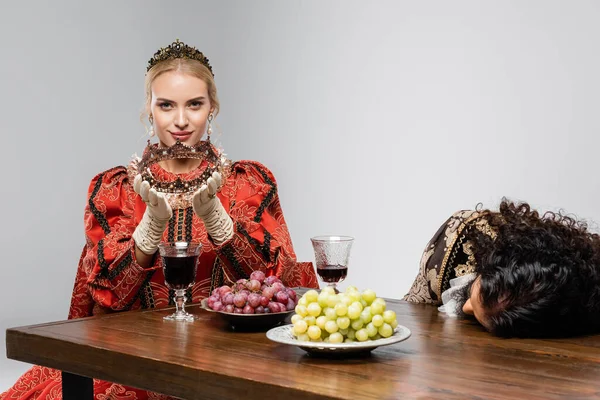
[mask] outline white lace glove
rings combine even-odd
[[[211,178],[207,179],[207,184],[202,186],[194,195],[192,200],[194,212],[202,219],[205,225],[208,234],[216,245],[220,245],[224,243],[233,236],[233,222],[230,216],[228,215],[216,194],[221,185],[222,177],[218,172],[214,172]]]
[[[148,255],[154,254],[157,250],[169,220],[172,216],[172,211],[164,195],[151,188],[149,182],[143,181],[139,174],[135,177],[133,186],[136,193],[138,193],[146,204],[146,209],[142,219],[133,234],[133,238],[138,248],[144,253]]]

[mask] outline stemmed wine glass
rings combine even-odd
[[[191,314],[185,311],[184,305],[186,301],[185,297],[185,293],[188,288],[194,284],[196,275],[196,269],[197,259],[203,246],[199,243],[189,242],[163,242],[159,244],[159,253],[163,261],[163,268],[165,279],[165,283],[168,288],[175,290],[175,296],[176,312],[163,318],[167,320],[188,321],[192,321],[196,318]]]
[[[316,261],[317,273],[320,277],[328,286],[333,288],[336,293],[338,293],[337,284],[346,278],[348,270],[348,264],[350,253],[354,238],[349,236],[316,236],[311,239]]]

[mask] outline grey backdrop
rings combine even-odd
[[[455,210],[474,207],[479,201],[493,208],[502,196],[526,200],[541,208],[564,209],[585,218],[599,218],[596,167],[600,71],[600,5],[593,1],[373,1],[316,1],[126,2],[2,2],[0,9],[0,127],[2,131],[2,270],[0,341],[7,327],[66,319],[75,270],[84,241],[82,217],[88,183],[97,172],[127,162],[132,153],[141,151],[146,140],[139,116],[143,102],[143,78],[147,60],[158,47],[169,44],[177,37],[202,49],[213,64],[221,98],[220,141],[232,159],[256,159],[267,165],[277,176],[282,204],[299,259],[312,260],[309,236],[332,233],[356,236],[348,283],[375,289],[381,296],[403,296],[417,271],[421,250],[442,221]],[[28,366],[2,358],[0,362],[0,390],[9,387]]]

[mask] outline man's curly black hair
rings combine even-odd
[[[600,235],[589,232],[586,223],[559,213],[546,212],[542,217],[526,203],[516,203],[503,199],[497,212],[490,212],[488,222],[497,229],[497,237],[493,239],[477,231],[473,235],[478,277],[480,281],[480,297],[486,313],[486,324],[492,333],[504,337],[562,337],[600,332]]]

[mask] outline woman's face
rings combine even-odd
[[[152,81],[151,90],[152,94],[150,108],[150,114],[153,119],[153,128],[162,146],[172,146],[177,139],[188,145],[193,145],[199,142],[206,131],[208,115],[212,112],[206,84],[203,80],[190,75],[174,71],[170,71],[160,75]]]

